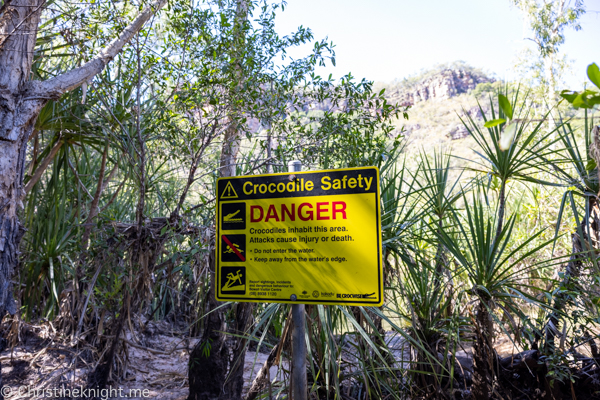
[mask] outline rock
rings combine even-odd
[[[425,78],[409,89],[394,92],[389,94],[389,98],[402,106],[410,106],[420,102],[435,99],[447,99],[472,90],[480,83],[490,82],[494,82],[494,78],[489,78],[479,74],[474,74],[464,69],[444,69],[438,73]]]
[[[460,124],[455,126],[451,129],[447,135],[451,140],[456,140],[465,138],[469,136],[469,132],[468,131],[464,125]]]
[[[474,373],[473,372],[473,359],[472,354],[461,350],[462,351],[457,351],[455,355],[456,360],[464,370],[470,374]]]
[[[499,360],[500,365],[505,369],[509,369],[512,371],[521,371],[525,370],[529,371],[539,369],[541,364],[539,362],[540,355],[538,350],[528,350],[517,354],[513,356],[506,357]]]
[[[483,116],[480,108],[478,107],[473,107],[469,109],[467,113],[473,120],[479,119],[483,119]]]

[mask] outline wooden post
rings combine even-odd
[[[307,351],[305,335],[305,304],[292,304],[292,311],[293,330],[292,335],[292,390],[293,400],[307,400],[307,385],[306,362]],[[302,163],[296,160],[288,163],[288,170],[290,173],[301,171],[302,167]]]

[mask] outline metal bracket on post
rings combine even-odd
[[[307,382],[306,363],[307,349],[305,335],[305,304],[292,304],[292,311],[293,330],[292,335],[292,392],[293,400],[307,400]],[[297,172],[301,171],[302,167],[301,161],[295,160],[288,163],[288,172]]]

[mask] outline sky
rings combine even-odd
[[[518,55],[526,45],[533,47],[533,43],[525,38],[532,37],[519,9],[507,0],[288,0],[286,8],[276,19],[276,28],[280,34],[288,34],[301,25],[311,28],[316,39],[328,37],[336,46],[336,67],[331,66],[318,70],[319,74],[339,77],[351,72],[355,77],[384,82],[404,78],[439,64],[462,60],[499,78],[512,80],[517,78],[514,68]],[[600,0],[585,0],[587,13],[580,18],[581,31],[576,31],[571,28],[565,31],[565,43],[559,48],[572,62],[572,74],[563,77],[569,89],[579,89],[586,80],[586,69],[588,64],[595,62],[600,65]],[[306,54],[309,48],[297,48],[289,55],[298,56]]]

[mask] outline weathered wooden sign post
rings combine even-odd
[[[293,323],[292,340],[292,393],[293,399],[300,400],[307,400],[307,380],[306,363],[307,349],[305,337],[306,328],[305,325],[305,308],[304,304],[292,304],[292,319]],[[293,161],[288,164],[288,172],[293,173],[301,171],[302,165],[300,161]]]
[[[292,391],[294,400],[305,400],[307,395],[305,315],[304,304],[380,306],[383,302],[379,181],[379,171],[374,167],[302,172],[300,162],[290,163],[288,173],[220,178],[217,183],[216,298],[220,301],[273,302],[292,304],[293,333],[292,338],[293,360]]]

